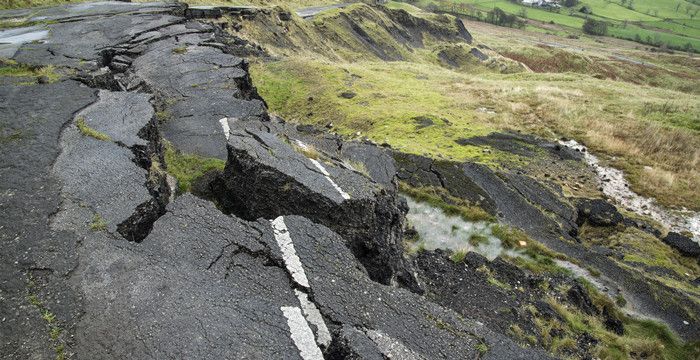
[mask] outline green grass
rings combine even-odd
[[[206,158],[191,154],[184,154],[177,150],[171,145],[166,143],[165,148],[165,160],[167,172],[176,178],[178,182],[178,190],[180,193],[189,192],[194,182],[208,171],[215,170],[222,171],[225,166],[225,161],[213,158]]]
[[[494,277],[493,276],[489,276],[487,279],[488,283],[492,285],[502,289],[506,291],[508,291],[512,290],[512,287],[508,284],[504,283],[500,281]]]
[[[3,145],[12,143],[17,142],[23,139],[24,136],[21,130],[17,129],[9,131],[9,130],[4,134],[0,133],[0,145]],[[4,129],[0,128],[0,132]]]
[[[667,44],[670,48],[682,49],[686,44],[690,44],[696,52],[700,51],[700,39],[662,31],[656,31],[640,27],[634,24],[628,24],[625,28],[617,26],[607,28],[609,36],[635,41],[638,35],[643,43],[650,43],[655,45],[660,44]]]
[[[103,217],[100,214],[96,213],[93,217],[93,218],[89,226],[92,231],[106,231],[107,229],[107,224]]]
[[[0,77],[11,77],[30,78],[33,80],[21,83],[26,85],[35,83],[41,80],[42,82],[51,83],[55,82],[61,79],[61,75],[57,73],[55,67],[51,65],[40,67],[34,67],[18,63],[12,60],[0,58]]]
[[[606,329],[598,317],[587,315],[576,308],[565,306],[552,297],[546,300],[563,319],[561,323],[557,320],[545,320],[536,316],[535,322],[542,333],[541,339],[547,348],[556,354],[563,354],[562,350],[572,344],[569,339],[573,339],[583,333],[589,333],[601,341],[594,351],[597,358],[622,360],[633,358],[638,358],[642,354],[646,354],[646,359],[658,359],[677,360],[697,358],[700,354],[700,348],[697,343],[684,344],[665,326],[654,321],[633,319],[617,313],[624,325],[625,331],[623,335],[618,335]],[[588,290],[595,305],[601,308],[605,306],[615,306],[606,297],[587,285]],[[564,336],[560,339],[550,337],[548,331],[553,328],[559,328],[564,330]]]
[[[13,19],[0,20],[0,30],[7,29],[24,27],[28,27],[38,25],[42,25],[53,24],[57,21],[49,20],[32,21],[19,18],[11,18]]]
[[[700,51],[700,38],[698,30],[682,26],[669,25],[666,21],[671,19],[675,21],[684,20],[693,21],[690,17],[700,6],[694,5],[684,1],[656,1],[650,0],[634,1],[634,7],[622,6],[619,1],[595,0],[585,0],[579,5],[571,9],[563,8],[558,12],[546,10],[514,3],[506,0],[458,0],[454,3],[467,4],[480,11],[482,19],[486,12],[497,7],[508,13],[526,17],[526,18],[544,23],[553,23],[568,29],[575,33],[579,33],[586,16],[578,11],[584,5],[592,9],[593,13],[589,16],[595,19],[609,22],[609,36],[646,43],[663,44],[675,49],[684,49],[687,43],[696,51]],[[431,4],[444,4],[439,8],[450,11],[452,2],[443,3],[436,1],[422,1],[418,3],[424,8]],[[677,3],[682,3],[681,8],[676,12]],[[686,5],[692,8],[690,12],[686,14]],[[634,25],[635,22],[643,23],[643,26]],[[457,8],[458,12],[464,10]]]
[[[686,25],[684,25],[683,21],[675,19],[673,20],[667,19],[665,20],[659,20],[648,22],[644,22],[636,23],[634,24],[643,27],[662,29],[668,30],[674,33],[678,34],[682,34],[685,36],[698,39],[700,36],[700,28]],[[696,23],[695,26],[699,26]]]
[[[456,263],[462,263],[466,257],[468,251],[464,249],[459,250],[455,251],[449,256],[450,260]]]
[[[86,120],[82,117],[78,117],[76,120],[76,125],[80,133],[84,136],[92,137],[92,138],[103,141],[111,141],[111,138],[107,135],[94,129],[87,125]]]
[[[643,66],[611,57],[620,50],[602,46],[584,37],[571,47],[595,48],[583,51],[524,45],[505,34],[475,33],[478,41],[492,46],[502,54],[524,63],[538,73],[503,74],[490,71],[484,65],[458,70],[446,69],[438,64],[436,52],[447,49],[462,58],[467,47],[434,43],[422,49],[415,49],[406,61],[384,62],[372,57],[338,21],[337,10],[317,21],[322,25],[300,21],[291,26],[287,39],[302,51],[294,51],[292,46],[277,54],[286,59],[280,61],[255,62],[251,67],[253,81],[274,112],[293,122],[322,126],[333,122],[335,131],[348,138],[366,137],[379,143],[386,143],[403,152],[458,161],[467,160],[492,165],[526,163],[531,160],[485,147],[455,145],[457,139],[485,135],[494,131],[515,130],[550,138],[565,136],[583,142],[593,151],[614,156],[628,174],[634,191],[655,198],[665,205],[700,209],[700,194],[692,188],[700,179],[700,169],[693,167],[696,152],[684,150],[700,148],[700,139],[696,134],[700,122],[699,79],[696,61],[685,56],[622,52],[626,56],[657,64],[657,67]],[[261,24],[247,24],[245,32],[250,38],[275,51],[278,40],[272,39]],[[364,26],[371,36],[393,47],[380,30]],[[413,118],[430,118],[434,124],[426,127],[418,127]],[[358,15],[367,8],[355,5],[352,15],[363,19],[377,15]],[[346,100],[337,95],[350,90],[358,95]],[[670,98],[673,104],[672,111],[658,111]],[[494,109],[495,114],[486,114],[477,110],[483,107]],[[565,43],[568,39],[556,40]]]
[[[59,323],[55,314],[47,307],[44,304],[40,299],[36,292],[38,291],[38,287],[31,274],[28,276],[27,291],[27,301],[36,308],[40,316],[45,323],[48,331],[48,335],[51,341],[57,360],[61,360],[65,359],[65,347],[64,340],[61,339],[61,335],[63,331]]]
[[[545,273],[552,274],[571,274],[568,270],[562,268],[555,263],[554,259],[577,262],[564,255],[553,251],[542,244],[530,238],[526,233],[522,231],[503,224],[497,224],[492,227],[492,234],[501,240],[502,246],[507,249],[516,249],[526,256],[506,257],[512,262],[522,268],[536,274],[541,274]]]
[[[452,73],[445,69],[404,62],[394,63],[377,62],[358,64],[351,63],[340,65],[305,59],[295,59],[275,63],[257,64],[252,66],[253,79],[261,94],[273,110],[293,122],[310,123],[321,126],[333,121],[336,131],[348,137],[367,137],[380,143],[385,142],[402,151],[417,154],[445,155],[457,159],[470,159],[487,162],[493,159],[499,152],[484,153],[481,148],[474,146],[457,146],[444,138],[448,136],[455,140],[460,137],[485,135],[493,131],[490,126],[474,121],[473,110],[459,103],[450,93]],[[357,95],[352,99],[341,98],[337,95],[348,90],[347,82],[352,78],[349,74],[356,75],[352,89]],[[435,118],[434,125],[419,129],[411,119],[418,117]]]
[[[479,246],[481,244],[487,244],[489,241],[487,237],[482,235],[476,234],[472,234],[468,240],[469,244],[475,247]]]
[[[487,353],[489,349],[487,344],[482,342],[476,345],[475,348],[479,353],[483,355],[483,354]]]
[[[177,47],[173,49],[172,50],[173,54],[176,54],[181,55],[187,53],[188,50],[186,46],[180,46],[182,47]]]
[[[625,255],[621,263],[634,271],[639,271],[642,275],[661,282],[669,286],[683,291],[700,303],[700,289],[686,281],[681,281],[677,279],[693,279],[700,276],[700,266],[694,259],[683,256],[678,252],[654,236],[635,228],[626,228],[618,230],[609,230],[605,233],[585,225],[581,230],[581,237],[585,242],[603,246],[620,251]],[[664,274],[644,270],[639,264],[656,268],[662,268],[676,276]]]

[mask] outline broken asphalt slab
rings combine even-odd
[[[324,155],[317,150],[297,139],[290,139],[271,133],[246,129],[242,131],[231,130],[228,143],[229,159],[222,178],[224,185],[222,204],[236,214],[248,219],[261,217],[270,218],[292,214],[301,215],[332,228],[346,239],[348,245],[363,262],[373,280],[388,284],[399,281],[417,291],[417,285],[406,262],[403,258],[400,241],[406,206],[397,196],[395,184],[392,188],[383,187],[365,176]]]
[[[130,357],[220,358],[224,357],[313,358],[335,354],[371,354],[382,357],[445,358],[477,357],[479,343],[490,349],[482,358],[547,358],[541,352],[523,349],[508,339],[408,291],[374,282],[340,235],[299,215],[246,220],[223,214],[211,203],[186,194],[168,205],[155,162],[162,160],[160,132],[180,151],[227,158],[226,135],[220,119],[266,120],[265,105],[252,88],[245,63],[218,44],[214,28],[177,16],[178,6],[93,3],[40,11],[59,22],[44,25],[50,34],[40,42],[20,44],[13,58],[24,65],[67,67],[84,83],[62,79],[53,84],[0,85],[3,128],[2,188],[0,238],[3,242],[2,281],[2,353],[11,358],[47,358],[62,354],[79,358]],[[352,209],[362,216],[348,217],[359,230],[368,222],[391,247],[372,249],[380,254],[375,270],[395,274],[402,264],[396,248],[404,209],[395,194],[336,160],[311,162],[284,143],[269,145],[304,167],[284,170],[290,178],[317,193],[332,209]],[[358,235],[346,225],[328,224],[345,231],[345,235]],[[168,112],[173,116],[159,124],[157,112]],[[135,228],[139,240],[120,230]],[[80,122],[103,138],[77,128]],[[284,205],[296,212],[304,206]],[[105,225],[95,220],[98,213]]]

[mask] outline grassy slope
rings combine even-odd
[[[700,39],[696,30],[681,26],[668,25],[668,22],[694,21],[691,17],[700,7],[686,1],[662,0],[644,0],[634,1],[631,9],[617,1],[597,0],[582,0],[580,4],[572,9],[562,8],[559,13],[513,3],[507,0],[456,0],[452,1],[436,0],[422,0],[417,3],[422,6],[437,4],[443,8],[448,8],[454,3],[465,4],[485,12],[498,7],[511,14],[522,14],[524,10],[526,18],[546,23],[551,22],[565,27],[570,32],[579,34],[585,15],[577,11],[584,5],[592,9],[592,18],[607,21],[611,25],[608,31],[610,36],[632,40],[638,35],[642,41],[653,42],[657,43],[662,42],[678,48],[690,43],[696,51],[700,50]],[[680,9],[676,10],[677,3],[681,3]],[[638,26],[635,22],[640,22],[643,26]]]
[[[482,148],[457,145],[454,140],[505,129],[522,130],[548,137],[567,136],[583,141],[595,151],[617,156],[619,160],[614,164],[624,168],[630,175],[635,190],[643,194],[655,196],[664,203],[699,208],[700,196],[692,187],[700,181],[698,167],[698,150],[700,143],[698,132],[700,105],[696,95],[622,82],[597,79],[588,75],[570,73],[552,74],[467,74],[428,64],[401,62],[362,61],[353,63],[339,63],[303,58],[294,58],[279,62],[255,64],[252,68],[253,78],[260,92],[273,110],[293,121],[322,125],[333,123],[338,131],[346,135],[358,132],[378,142],[386,142],[403,151],[453,159],[489,162],[499,159],[499,152],[484,153]],[[412,118],[426,116],[433,119],[435,125],[419,130]],[[358,94],[353,99],[345,99],[337,96],[346,90]],[[495,114],[484,113],[483,108],[493,109]],[[664,110],[665,104],[672,104],[672,109]]]

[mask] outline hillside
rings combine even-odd
[[[515,15],[527,20],[526,25],[527,30],[564,35],[580,35],[583,24],[588,18],[606,22],[608,26],[607,36],[635,41],[646,45],[659,46],[680,50],[696,52],[700,51],[700,4],[683,0],[664,0],[660,1],[650,0],[596,0],[568,1],[572,5],[553,8],[531,6],[509,0],[442,0],[438,1],[428,0],[408,1],[425,9],[436,9],[482,20],[486,19],[487,13],[495,8],[499,8],[510,14]]]
[[[522,28],[503,27],[464,16],[459,5],[445,12],[445,2],[227,1],[192,0],[187,3],[65,2],[16,0],[0,12],[0,194],[0,339],[0,357],[11,359],[279,358],[302,359],[692,359],[700,357],[700,58],[693,54],[653,49],[628,40],[587,35],[564,22],[584,20],[563,10],[540,23],[537,10]],[[637,16],[626,25],[661,29],[661,24],[689,20],[669,5],[651,8],[642,0],[623,8],[611,2],[581,1],[597,17],[613,23]],[[521,6],[505,1],[465,2],[474,11]]]

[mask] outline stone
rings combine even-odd
[[[356,95],[357,94],[351,91],[346,91],[339,94],[339,97],[346,99],[351,99],[355,97]]]
[[[676,232],[669,232],[667,236],[662,239],[662,241],[678,251],[685,256],[694,257],[700,257],[700,245],[691,238]]]
[[[623,221],[623,216],[618,211],[615,206],[602,199],[584,199],[582,198],[575,201],[578,212],[578,216],[577,223],[580,225],[587,222],[595,226],[614,226]]]
[[[589,315],[598,315],[598,310],[593,303],[589,296],[588,292],[580,283],[576,282],[567,292],[567,299],[573,304],[585,313]]]

